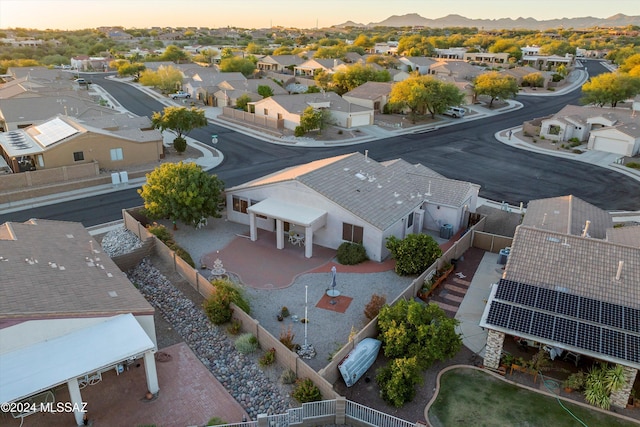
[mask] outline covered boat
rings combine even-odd
[[[366,338],[359,342],[356,346],[337,366],[347,386],[350,387],[358,381],[374,362],[376,359],[382,342],[373,338]]]

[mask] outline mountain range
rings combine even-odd
[[[486,30],[513,29],[544,30],[557,28],[574,29],[582,29],[598,27],[609,28],[613,27],[640,26],[640,16],[629,16],[622,14],[617,14],[607,18],[584,17],[576,18],[563,18],[539,21],[533,18],[519,18],[514,20],[510,18],[490,19],[471,19],[460,15],[452,14],[436,19],[425,18],[416,13],[401,15],[394,15],[380,22],[372,22],[368,24],[361,24],[350,21],[334,26],[338,28],[351,27],[361,27],[370,28],[378,26],[387,27],[420,27],[439,28],[462,27],[475,27]]]

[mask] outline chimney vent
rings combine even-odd
[[[620,260],[618,264],[618,267],[615,279],[618,281],[620,280],[623,266],[624,265],[624,261]]]

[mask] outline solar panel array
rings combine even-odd
[[[33,137],[44,146],[47,147],[61,140],[79,132],[79,131],[59,118],[54,119],[36,126],[34,127],[41,133]]]
[[[544,339],[569,345],[582,349],[637,363],[640,363],[640,310],[567,293],[560,290],[549,289],[503,279],[499,283],[487,317],[487,323]]]

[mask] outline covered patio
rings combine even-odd
[[[276,224],[276,247],[283,250],[285,243],[285,232],[291,231],[293,225],[304,229],[304,233],[300,236],[296,236],[296,241],[305,246],[305,257],[310,259],[313,255],[313,232],[326,225],[327,216],[327,212],[323,210],[304,205],[287,202],[273,198],[268,198],[249,207],[247,211],[249,215],[250,237],[251,241],[256,241],[258,237],[257,217],[268,218],[274,219]],[[284,229],[287,223],[288,230]]]
[[[119,374],[127,363],[143,357],[148,391],[155,395],[159,389],[154,357],[155,345],[132,314],[121,314],[99,323],[50,340],[44,340],[0,356],[0,369],[3,379],[3,386],[0,390],[0,402],[21,401],[61,385],[67,384],[69,398],[68,403],[72,404],[76,424],[82,425],[85,407],[80,389],[101,381],[103,373],[113,370]],[[13,414],[14,418],[23,418],[34,413]]]

